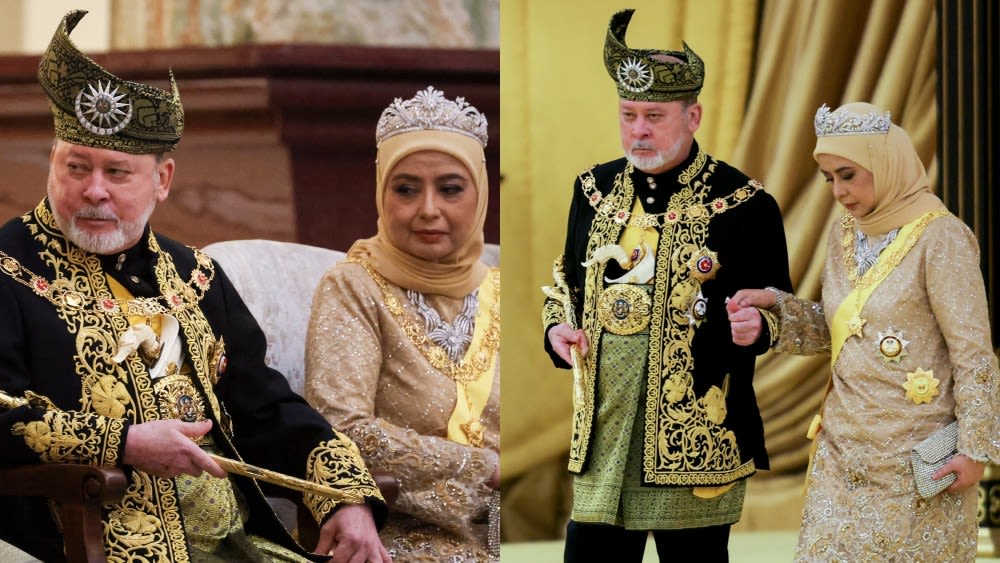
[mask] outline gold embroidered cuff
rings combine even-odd
[[[311,452],[307,461],[306,476],[308,480],[355,493],[364,498],[374,498],[384,500],[373,478],[368,471],[357,447],[350,439],[338,432],[333,438],[320,444]],[[312,493],[303,493],[303,502],[317,523],[321,523],[325,517],[337,505],[332,499]]]
[[[47,463],[78,463],[99,466],[117,465],[118,461],[125,421],[93,414],[56,411],[47,411],[40,420],[15,424],[12,428],[12,434],[23,436],[27,446],[38,455],[40,460]]]
[[[769,332],[769,347],[773,347],[778,340],[780,335],[781,326],[779,317],[774,313],[766,309],[757,308],[761,315],[763,321],[765,322]]]
[[[542,313],[542,324],[543,330],[548,327],[562,323],[566,321],[563,311],[563,305],[554,299],[548,297],[543,304]]]

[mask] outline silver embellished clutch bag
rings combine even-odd
[[[958,478],[953,472],[935,481],[930,477],[957,453],[957,445],[958,429],[957,420],[942,428],[936,431],[929,437],[915,446],[911,452],[912,468],[917,490],[921,497],[926,499],[934,496],[950,486]]]

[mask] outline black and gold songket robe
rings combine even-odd
[[[688,157],[674,169],[653,176],[636,169],[623,158],[585,170],[575,182],[564,254],[554,267],[555,277],[566,280],[559,295],[549,295],[542,310],[545,331],[571,317],[573,326],[583,328],[590,342],[590,354],[581,360],[582,376],[575,383],[569,470],[575,474],[572,518],[576,521],[620,525],[630,529],[672,529],[734,523],[741,510],[746,477],[768,466],[763,426],[752,385],[755,357],[773,345],[774,314],[764,311],[764,335],[751,347],[734,345],[725,301],[739,289],[773,287],[790,291],[785,238],[779,208],[760,183],[700,150],[695,142]],[[554,353],[546,337],[545,347],[557,367],[570,367]],[[609,257],[608,248],[618,246],[626,263]]]
[[[130,425],[159,419],[212,420],[213,426],[202,446],[225,456],[293,476],[357,492],[367,500],[380,527],[386,515],[385,505],[353,442],[337,432],[288,386],[283,375],[265,366],[266,337],[219,266],[199,251],[146,230],[138,245],[121,253],[104,257],[83,251],[60,233],[46,199],[33,210],[0,228],[0,389],[8,400],[0,413],[0,467],[60,462],[123,467],[130,482],[122,503],[104,507],[103,525],[106,551],[109,561],[189,561],[196,557],[190,546],[212,552],[192,539],[192,531],[214,526],[222,518],[223,533],[235,532],[301,558],[307,555],[282,526],[265,499],[262,488],[271,486],[231,474],[228,481],[201,477],[159,478],[122,464]],[[45,561],[64,560],[57,508],[41,498],[7,497],[0,515],[0,537]],[[155,359],[141,349],[118,354],[125,333],[144,315],[173,326],[182,352],[182,363],[157,372]],[[318,523],[338,507],[333,500],[306,492],[302,500]],[[215,498],[200,504],[206,497],[220,492],[219,483],[238,509],[212,514]]]

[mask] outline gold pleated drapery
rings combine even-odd
[[[504,249],[504,364],[502,414],[503,533],[505,542],[561,537],[571,501],[564,459],[568,448],[571,397],[569,373],[554,369],[542,349],[540,286],[550,284],[551,260],[562,251],[573,178],[585,167],[621,156],[615,89],[603,66],[602,49],[609,18],[619,8],[636,8],[626,39],[630,47],[680,49],[682,39],[705,60],[706,80],[700,99],[706,110],[696,138],[707,151],[761,180],[778,201],[784,215],[792,278],[797,295],[818,299],[826,236],[831,222],[842,213],[818,173],[811,154],[814,143],[813,115],[822,102],[834,107],[849,101],[868,101],[888,109],[912,138],[932,180],[936,178],[935,9],[933,0],[821,0],[753,2],[738,0],[644,0],[625,3],[594,0],[504,0],[501,4],[501,174],[501,244]],[[829,358],[767,355],[760,359],[755,381],[773,467],[751,479],[744,516],[736,529],[798,529],[808,445],[805,433],[829,377]]]

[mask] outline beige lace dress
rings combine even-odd
[[[865,301],[859,316],[864,320],[860,336],[848,336],[833,367],[832,382],[822,410],[822,424],[810,473],[796,560],[814,562],[906,561],[949,562],[974,561],[977,541],[977,494],[975,486],[957,493],[942,493],[925,501],[916,493],[910,462],[910,450],[918,443],[956,418],[959,423],[958,451],[977,461],[1000,462],[1000,400],[997,359],[990,347],[990,332],[977,245],[970,230],[956,217],[947,214],[929,222],[907,252],[883,251],[873,268],[888,268],[888,274]],[[866,278],[848,274],[854,268],[854,226],[847,218],[832,230],[823,281],[822,306],[779,293],[781,328],[778,350],[807,354],[830,351],[830,323],[843,301]]]
[[[344,262],[327,271],[316,290],[307,340],[305,396],[334,426],[355,440],[371,472],[387,472],[399,480],[400,494],[380,535],[395,562],[422,561],[487,561],[487,506],[493,491],[486,485],[499,463],[499,315],[497,309],[495,333],[471,344],[473,359],[494,359],[490,372],[479,376],[492,378],[492,387],[479,419],[483,432],[481,448],[447,439],[449,420],[459,401],[465,401],[447,370],[434,367],[448,364],[427,345],[420,344],[427,335],[423,319],[405,292],[356,262]],[[424,294],[425,302],[449,323],[463,310],[464,300]],[[499,307],[499,270],[493,269],[479,291],[496,291],[495,302]]]

